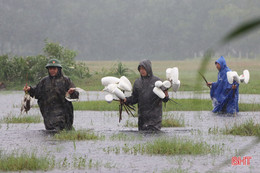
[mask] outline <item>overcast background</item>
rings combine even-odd
[[[0,0],[0,54],[7,54],[23,56],[36,55],[42,53],[45,38],[52,42],[58,42],[65,47],[78,51],[77,60],[139,60],[145,58],[153,60],[166,59],[164,60],[184,59],[202,56],[204,51],[215,43],[231,29],[242,21],[250,19],[260,15],[260,0],[72,0]],[[260,54],[260,29],[247,36],[233,42],[218,51],[219,54],[253,58]]]

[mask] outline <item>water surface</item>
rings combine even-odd
[[[208,133],[209,129],[230,127],[236,123],[241,123],[252,118],[255,122],[260,123],[259,112],[241,112],[235,117],[231,116],[214,114],[207,111],[176,111],[166,113],[170,116],[184,119],[185,127],[171,128],[162,128],[162,132],[157,134],[145,133],[138,132],[136,127],[126,127],[126,122],[137,122],[137,118],[129,117],[124,111],[122,122],[118,122],[118,111],[74,111],[75,118],[74,125],[75,129],[91,129],[96,133],[104,136],[105,140],[89,141],[58,141],[53,138],[53,132],[45,131],[43,123],[21,124],[0,124],[0,150],[7,152],[12,152],[16,150],[36,151],[40,155],[45,155],[48,153],[56,158],[54,159],[61,162],[66,157],[70,163],[76,157],[85,157],[89,162],[90,158],[94,163],[98,163],[96,167],[79,169],[73,167],[65,168],[68,172],[72,171],[77,172],[159,172],[172,170],[179,168],[188,172],[205,172],[214,169],[221,172],[257,172],[260,168],[260,143],[253,144],[257,138],[255,137],[246,137],[227,135],[216,135]],[[142,144],[163,137],[170,138],[176,136],[198,141],[204,141],[212,145],[217,144],[224,147],[224,153],[217,155],[203,155],[199,156],[181,155],[168,156],[140,154],[137,155],[126,153],[121,149],[119,153],[113,152],[106,152],[107,148],[117,147],[122,149],[126,145],[130,147],[136,144]],[[0,118],[10,115],[19,116],[20,109],[19,105],[23,94],[22,92],[11,92],[0,95]],[[242,156],[251,156],[250,166],[231,166],[231,158],[244,149],[245,151]],[[103,95],[99,92],[89,92],[88,100],[102,100]],[[112,140],[111,136],[122,133],[129,137],[129,140]],[[29,111],[28,115],[39,115],[40,113],[36,107]],[[59,168],[55,168],[52,172],[62,172],[63,170]],[[226,162],[228,164],[221,165]],[[183,93],[182,97],[186,96]],[[253,98],[258,99],[258,96]]]

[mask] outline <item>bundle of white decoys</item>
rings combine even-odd
[[[109,103],[110,103],[114,100],[114,96],[115,96],[120,99],[124,100],[125,98],[125,91],[130,92],[132,91],[132,86],[130,81],[124,76],[120,77],[120,78],[109,76],[105,77],[104,76],[101,80],[102,85],[106,87],[102,90],[109,92],[107,93],[110,93],[105,96],[105,100]]]
[[[127,113],[133,115],[131,111],[131,110],[135,110],[134,107],[130,105],[126,105],[121,101],[119,100],[123,100],[127,97],[125,97],[125,92],[131,92],[132,90],[132,86],[130,81],[124,76],[123,76],[119,78],[111,76],[106,76],[108,77],[103,77],[101,80],[102,85],[105,86],[104,91],[108,92],[109,93],[105,96],[105,100],[109,103],[110,103],[114,100],[116,101],[120,101],[119,110],[119,123],[121,120],[122,108],[124,107]],[[117,99],[114,99],[115,98]]]
[[[177,92],[178,91],[180,86],[179,73],[178,67],[175,67],[171,68],[167,68],[166,71],[166,76],[167,80],[169,80],[171,82],[172,86],[174,92]]]
[[[167,90],[172,87],[174,92],[177,92],[180,86],[179,75],[178,68],[176,67],[172,67],[174,68],[167,68],[166,71],[166,76],[167,80],[163,81],[157,81],[155,82],[155,86],[153,90],[153,91],[159,98],[163,99],[165,98],[165,94],[164,91]]]
[[[250,76],[249,72],[248,70],[244,70],[243,73],[242,75],[241,73],[240,77],[236,71],[228,71],[227,74],[227,78],[229,83],[232,84],[233,84],[235,80],[238,84],[243,83],[247,84],[249,82]]]

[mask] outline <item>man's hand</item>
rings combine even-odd
[[[75,89],[76,88],[70,88],[68,91],[69,95],[70,94],[74,93]]]
[[[120,99],[120,103],[123,104],[126,102],[126,98],[124,99]]]
[[[26,92],[30,91],[31,87],[29,86],[24,86],[23,90]]]
[[[206,85],[210,88],[212,84],[212,82],[207,82]]]
[[[232,89],[235,90],[236,89],[236,85],[234,85],[236,84],[232,85]]]
[[[169,97],[168,90],[165,90],[164,93],[165,93],[165,97]]]

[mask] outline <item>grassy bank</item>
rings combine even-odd
[[[175,101],[179,104],[171,103],[173,102],[168,102],[164,108],[163,106],[163,111],[211,111],[212,109],[212,104],[210,100],[192,99],[175,99]],[[107,102],[103,101],[84,101],[80,102],[73,102],[74,110],[86,110],[105,111],[118,111],[119,107],[119,103],[117,102],[113,102],[109,104]],[[239,109],[241,112],[250,111],[260,111],[260,105],[258,104],[250,104],[240,103],[239,105]]]
[[[177,61],[152,61],[153,74],[157,76],[164,80],[166,79],[165,74],[165,70],[170,67],[179,67],[179,77],[181,84],[180,91],[185,91],[204,90],[208,89],[205,84],[205,83],[201,77],[199,77],[201,84],[202,88],[197,89],[193,88],[197,78],[199,66],[201,62],[200,59],[189,59],[191,60]],[[240,93],[249,94],[260,94],[260,82],[259,78],[260,68],[260,61],[257,59],[245,59],[233,58],[225,57],[228,65],[232,70],[237,71],[239,75],[242,74],[243,70],[247,68],[250,72],[250,81],[248,85],[244,84],[240,84]],[[85,81],[74,82],[81,87],[87,90],[100,90],[104,88],[101,84],[100,79],[105,76],[110,75],[111,71],[113,71],[113,67],[119,62],[113,61],[86,61],[87,66],[88,65],[90,73],[93,75]],[[136,73],[127,73],[130,80],[133,85],[135,79],[139,77],[139,74],[137,70],[137,67],[139,63],[138,61],[122,61],[123,64],[132,71]],[[217,58],[216,58],[211,60],[211,61],[207,68],[205,75],[208,81],[212,81],[213,82],[217,80],[217,70],[214,63]]]
[[[201,61],[200,59],[189,59],[191,60],[177,61],[152,61],[152,66],[154,75],[159,77],[163,80],[166,80],[165,73],[166,69],[170,67],[179,67],[179,77],[181,84],[180,91],[199,91],[208,89],[203,79],[198,75],[198,71]],[[89,76],[83,80],[69,75],[72,74],[64,74],[71,77],[76,86],[80,87],[88,91],[99,91],[104,88],[101,84],[101,78],[107,76],[121,76],[115,74],[116,66],[119,62],[117,61],[84,61],[89,69]],[[232,70],[237,71],[240,76],[245,68],[250,71],[250,80],[249,84],[241,84],[239,89],[241,94],[260,94],[260,82],[259,78],[260,68],[260,61],[257,59],[245,59],[233,58],[225,57],[228,65]],[[138,61],[122,61],[122,64],[130,70],[123,74],[128,77],[132,84],[140,76],[138,72],[137,67],[139,63]],[[215,67],[214,62],[217,58],[213,58],[207,68],[205,75],[208,81],[212,81],[213,82],[217,80],[217,75],[218,71]],[[17,84],[13,84],[7,89],[12,90],[10,89],[22,90],[24,84],[18,83]],[[198,78],[201,83],[201,88],[193,88]],[[36,81],[30,85],[40,81]]]

